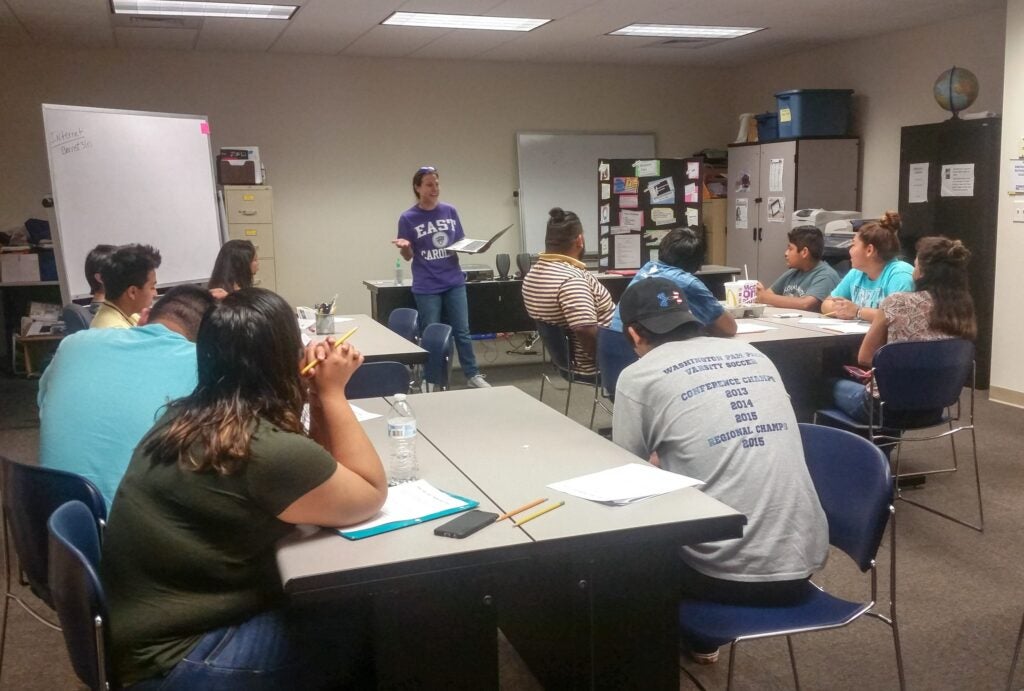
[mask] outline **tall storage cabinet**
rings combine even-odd
[[[730,145],[728,173],[728,228],[726,244],[727,265],[741,267],[746,266],[751,276],[767,284],[773,281],[786,270],[784,255],[793,211],[804,208],[824,208],[832,210],[856,210],[858,201],[859,138],[842,137],[780,140],[773,142]]]
[[[228,234],[230,239],[240,239],[249,240],[255,245],[260,262],[260,268],[255,277],[254,285],[276,291],[276,277],[273,216],[273,196],[271,187],[254,185],[224,185],[223,189],[225,212],[228,224]]]

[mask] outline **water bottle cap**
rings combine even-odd
[[[394,398],[397,403],[398,402],[405,401],[407,396],[406,394],[402,393],[398,393],[394,395]]]

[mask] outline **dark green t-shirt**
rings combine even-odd
[[[252,437],[250,460],[231,476],[184,471],[175,464],[154,464],[142,450],[147,437],[137,448],[115,497],[103,542],[102,577],[109,603],[113,660],[123,685],[160,675],[178,663],[206,632],[242,621],[277,604],[282,592],[276,568],[274,544],[293,528],[275,517],[304,494],[326,481],[336,471],[336,460],[310,438],[281,430],[261,419]],[[171,419],[166,415],[153,430],[158,429]]]

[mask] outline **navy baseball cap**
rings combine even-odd
[[[689,310],[686,298],[679,287],[668,279],[653,277],[638,281],[628,288],[622,296],[619,304],[620,316],[624,327],[638,323],[650,332],[657,334],[665,334],[684,324],[699,321]]]

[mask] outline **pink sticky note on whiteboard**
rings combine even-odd
[[[200,129],[202,134],[210,135],[210,127],[208,123],[204,121],[200,123]]]

